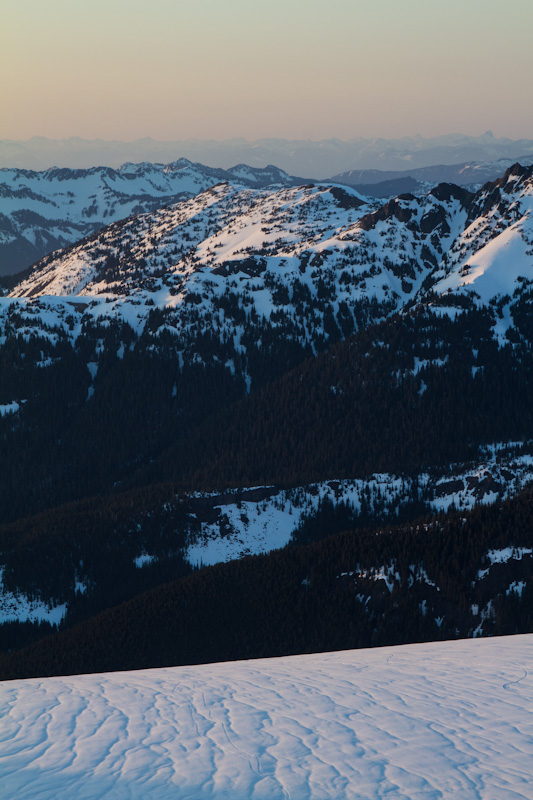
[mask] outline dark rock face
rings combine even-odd
[[[450,232],[450,228],[446,220],[446,212],[442,206],[438,206],[423,216],[420,222],[420,230],[424,233],[428,234],[438,229],[441,235],[448,235]]]
[[[524,185],[529,181],[533,180],[533,166],[527,167],[523,167],[520,163],[516,163],[508,169],[502,177],[494,181],[487,182],[480,191],[473,198],[469,208],[469,222],[473,221],[476,217],[489,214],[493,210],[498,210],[500,214],[504,214],[508,203],[503,196],[517,191],[517,186]]]
[[[457,479],[438,484],[437,488],[435,492],[436,497],[444,497],[448,495],[456,493],[464,490],[464,483],[462,479]]]
[[[449,202],[455,199],[460,201],[463,207],[468,209],[473,199],[474,195],[473,193],[457,185],[448,183],[441,183],[431,190],[430,194],[436,198],[439,202]]]
[[[345,209],[354,208],[358,208],[362,206],[364,202],[339,187],[331,187],[329,191],[337,201],[338,205]]]
[[[266,260],[263,258],[257,258],[251,257],[241,260],[233,260],[225,262],[221,265],[213,269],[211,273],[225,277],[242,272],[252,277],[256,277],[266,271]]]
[[[378,222],[387,220],[392,217],[396,218],[399,222],[406,223],[410,221],[413,214],[412,210],[401,205],[398,199],[393,199],[375,211],[362,217],[359,224],[362,229],[367,231],[373,229]]]

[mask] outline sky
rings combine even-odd
[[[490,128],[497,137],[533,138],[532,73],[533,0],[347,0],[138,0],[0,0],[0,138],[25,140],[33,136],[132,140],[148,136],[161,140],[212,139],[277,137],[299,139],[374,137],[395,138],[418,133],[427,137],[456,132],[477,136]]]

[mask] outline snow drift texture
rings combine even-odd
[[[533,762],[533,678],[525,669],[533,662],[533,634],[493,639],[447,642],[190,667],[9,682],[1,688],[0,786],[4,800],[112,798],[118,800],[178,798],[244,800],[375,798],[442,800],[509,800],[533,797],[531,770]]]

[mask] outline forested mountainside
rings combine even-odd
[[[491,504],[516,495],[533,480],[533,458],[524,447],[516,446],[486,450],[481,461],[473,465],[454,464],[446,470],[421,473],[413,476],[380,473],[359,479],[334,480],[282,489],[273,485],[217,492],[179,492],[168,483],[79,500],[0,526],[0,562],[2,566],[0,601],[0,616],[6,624],[0,631],[3,647],[10,647],[48,631],[53,623],[68,627],[102,609],[203,566],[270,551],[292,543],[305,544],[344,530],[359,530],[459,509],[465,512],[479,504]]]
[[[0,301],[0,458],[7,467],[0,489],[0,543],[2,632],[5,649],[15,649],[48,633],[52,624],[64,626],[59,642],[92,619],[124,601],[133,614],[162,583],[180,578],[184,586],[213,586],[200,565],[287,545],[301,553],[344,544],[302,545],[341,530],[352,532],[336,542],[371,542],[383,525],[404,522],[385,541],[401,541],[421,514],[433,519],[431,530],[455,530],[458,517],[434,520],[434,514],[477,502],[496,503],[484,551],[520,554],[503,558],[520,572],[505,586],[495,586],[481,599],[458,583],[447,606],[437,603],[426,620],[427,597],[405,599],[415,621],[401,640],[512,631],[511,604],[520,630],[529,629],[528,495],[517,496],[523,536],[515,541],[498,503],[517,494],[530,481],[532,429],[533,169],[516,165],[476,194],[444,183],[422,196],[403,195],[379,206],[351,190],[328,185],[253,189],[222,183],[188,200],[116,223],[38,262]],[[310,638],[309,650],[387,642],[395,625],[360,609],[350,638]],[[304,642],[290,625],[275,649],[263,651],[253,636],[240,648],[205,652],[196,644],[184,658],[215,659],[287,652],[289,638]],[[408,547],[415,574],[427,562],[418,539]],[[281,552],[249,563],[272,564],[298,557]],[[482,570],[482,552],[457,555]],[[481,628],[467,607],[487,607]],[[217,576],[246,568],[228,564],[208,573]],[[108,661],[114,669],[128,651],[126,644]],[[326,631],[338,607],[323,612]],[[372,567],[388,574],[390,558]],[[387,584],[387,603],[396,603],[392,584]],[[280,595],[278,617],[290,598]],[[401,582],[409,596],[406,573]]]
[[[0,276],[19,272],[54,250],[73,243],[115,221],[189,198],[222,181],[229,181],[241,186],[258,187],[276,184],[289,185],[301,182],[275,167],[255,168],[240,164],[228,170],[212,168],[182,158],[169,164],[125,163],[118,170],[107,167],[95,167],[88,169],[51,168],[43,171],[10,168],[0,169]]]
[[[306,546],[291,546],[264,556],[249,557],[198,571],[171,583],[167,583],[20,650],[0,657],[0,675],[5,678],[177,665],[443,639],[532,631],[533,622],[531,493],[527,493],[500,506],[482,507],[469,512],[423,520],[401,527],[346,532]]]
[[[171,335],[165,352],[150,331],[137,338],[122,327],[97,327],[81,336],[75,347],[65,340],[53,344],[48,340],[12,341],[3,348],[4,415],[0,420],[2,457],[10,467],[0,489],[2,519],[7,520],[85,495],[104,492],[119,484],[136,486],[173,479],[182,490],[207,489],[281,481],[294,485],[319,480],[362,476],[376,471],[416,473],[423,469],[476,458],[479,447],[493,442],[526,441],[532,438],[530,300],[526,294],[512,304],[516,320],[504,347],[494,336],[494,316],[484,308],[460,312],[454,322],[448,315],[424,310],[367,328],[314,357],[277,336],[267,349],[259,349],[255,339],[245,374],[230,343],[218,362],[215,348],[207,353],[212,363],[181,362]],[[250,371],[258,388],[246,394]],[[225,363],[233,356],[234,365],[231,370]]]

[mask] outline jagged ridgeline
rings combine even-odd
[[[388,498],[356,507],[312,507],[294,539],[303,543],[339,530],[360,528],[432,511],[429,475],[454,474],[452,464],[468,462],[473,469],[489,445],[527,460],[533,433],[532,390],[533,170],[516,165],[476,194],[445,183],[420,196],[402,195],[381,205],[344,186],[316,185],[252,188],[225,181],[180,202],[117,222],[38,262],[0,298],[0,458],[6,467],[0,487],[0,548],[4,591],[62,611],[67,626],[180,575],[196,584],[188,552],[215,513],[213,499],[199,501],[197,493],[274,484],[287,492],[319,481],[364,480],[374,473],[394,473],[404,483],[402,509]],[[26,627],[4,628],[6,647],[18,647],[44,633],[29,621]],[[508,496],[517,471],[511,466],[482,498]],[[430,620],[422,619],[416,635],[432,637],[441,612],[436,605]],[[370,634],[373,623],[354,643],[385,643]],[[313,640],[308,649],[354,645],[339,643]],[[231,539],[231,525],[217,521],[220,539]],[[455,627],[466,635],[476,628],[463,621]],[[150,555],[154,561],[140,569],[136,561]]]
[[[222,181],[233,181],[243,186],[260,187],[273,184],[290,185],[300,182],[276,167],[254,168],[241,164],[229,170],[211,168],[182,158],[169,164],[151,163],[126,163],[119,169],[96,167],[85,169],[51,168],[44,171],[0,168],[0,276],[7,275],[30,267],[34,262],[58,248],[67,246],[118,220],[187,199]]]

